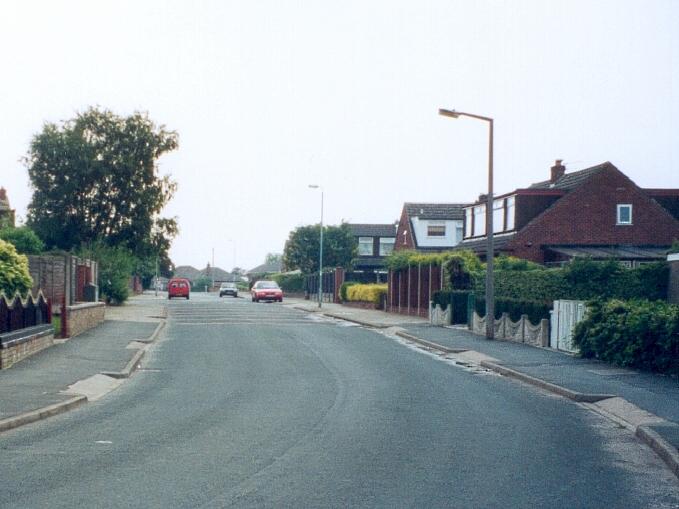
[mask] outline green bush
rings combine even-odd
[[[494,259],[494,264],[495,270],[520,271],[543,270],[546,268],[539,264],[523,259],[502,254]]]
[[[469,296],[473,295],[471,291],[452,290],[454,291],[444,290],[432,293],[432,301],[434,305],[438,304],[443,310],[452,303],[453,314],[451,323],[456,324],[461,324],[468,323],[469,319],[468,314],[468,306]]]
[[[35,232],[27,227],[24,226],[16,228],[12,227],[7,227],[0,229],[0,239],[4,240],[14,245],[17,251],[22,254],[38,254],[43,251],[45,247],[42,241]]]
[[[576,326],[573,339],[583,357],[593,357],[622,366],[672,374],[679,374],[679,306],[669,304],[661,301],[635,300],[626,301],[615,299],[608,301],[597,299],[588,303],[588,312],[586,318]]]
[[[31,290],[33,282],[29,271],[28,258],[24,255],[18,254],[14,245],[10,243],[0,239],[0,292],[2,292],[9,298],[13,297],[17,292],[24,296]]]
[[[200,276],[192,281],[192,286],[191,290],[198,292],[205,292],[206,287],[211,289],[212,285],[212,281],[211,277],[204,276]]]
[[[99,289],[101,294],[107,303],[112,304],[120,304],[126,301],[129,296],[129,279],[132,275],[137,263],[137,259],[126,249],[119,247],[111,247],[102,243],[98,243],[87,247],[80,251],[79,255],[85,258],[89,258],[98,262],[99,270]]]
[[[495,300],[494,316],[499,319],[503,313],[507,313],[512,321],[518,321],[523,314],[527,315],[530,322],[536,325],[543,319],[549,319],[550,316],[551,304],[541,301],[529,301],[514,299],[499,298]],[[481,316],[485,316],[486,311],[485,298],[477,298],[475,304],[475,311]]]
[[[340,299],[344,302],[348,301],[347,289],[351,286],[352,286],[359,283],[357,282],[350,281],[348,282],[344,282],[340,287]]]
[[[304,292],[304,284],[305,280],[302,274],[295,273],[293,274],[277,274],[272,277],[273,280],[276,281],[284,292],[293,293],[300,293]]]
[[[355,284],[349,286],[346,291],[348,301],[361,302],[370,302],[376,305],[379,305],[384,297],[386,297],[387,291],[387,284]]]

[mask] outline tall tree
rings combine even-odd
[[[283,257],[283,262],[287,270],[299,269],[306,274],[317,272],[319,268],[320,229],[318,225],[308,225],[299,227],[290,232],[289,238],[286,242]],[[323,267],[348,267],[356,254],[356,244],[347,223],[343,223],[339,226],[325,226],[323,230]]]
[[[167,265],[171,264],[167,255],[170,243],[178,231],[175,218],[160,218],[159,213],[176,191],[176,183],[167,176],[159,176],[157,163],[159,156],[178,148],[178,133],[155,125],[146,114],[138,113],[125,117],[118,116],[110,111],[91,108],[60,125],[49,123],[33,138],[25,161],[33,191],[33,196],[28,208],[28,224],[49,247],[70,249],[96,242],[126,248],[141,260],[158,257]]]

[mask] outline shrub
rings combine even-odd
[[[679,306],[659,301],[637,300],[626,301],[615,299],[608,301],[597,299],[588,303],[588,312],[586,318],[576,326],[573,339],[583,357],[593,357],[622,366],[673,374],[679,374]]]
[[[523,259],[502,254],[494,259],[494,266],[496,270],[517,271],[544,270],[546,268],[539,264]]]
[[[511,319],[516,322],[521,318],[521,315],[527,315],[531,323],[538,324],[543,319],[549,319],[550,316],[551,304],[543,301],[536,301],[502,298],[495,299],[494,313],[496,318],[500,318],[503,313],[507,313]],[[484,316],[486,312],[485,299],[481,298],[477,298],[475,304],[475,310],[480,316]]]
[[[33,282],[29,271],[28,260],[25,255],[18,254],[14,245],[10,243],[0,239],[0,291],[10,298],[17,292],[24,296],[31,290]]]
[[[212,281],[211,277],[206,276],[202,275],[192,281],[192,286],[191,290],[198,292],[205,292],[206,287],[211,289],[212,285]]]
[[[35,232],[27,227],[23,226],[18,228],[8,227],[0,229],[0,239],[4,240],[14,245],[17,251],[22,254],[38,254],[43,251],[45,247],[42,241]]]
[[[273,280],[276,281],[284,292],[295,293],[302,293],[304,290],[304,275],[297,273],[291,274],[277,274],[272,277]]]
[[[126,249],[119,247],[111,247],[101,243],[97,243],[81,250],[79,254],[83,257],[92,259],[98,262],[99,270],[99,289],[101,294],[107,303],[114,304],[120,304],[126,301],[129,296],[129,280],[137,263],[137,259]]]
[[[347,289],[351,286],[358,284],[360,284],[357,282],[344,282],[340,287],[340,297],[343,302],[349,301],[348,300]]]
[[[346,291],[348,301],[369,302],[379,305],[387,293],[387,284],[353,284],[348,287]]]

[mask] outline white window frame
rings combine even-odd
[[[504,231],[505,227],[505,208],[504,199],[494,200],[493,207],[493,216],[492,220],[493,226],[493,232],[500,232]]]
[[[473,207],[474,223],[474,228],[473,235],[474,237],[486,235],[486,205],[478,205]]]
[[[358,239],[358,256],[374,256],[374,237],[360,236]],[[369,252],[362,252],[362,246],[369,246]]]
[[[473,229],[472,231],[473,223],[473,212],[472,208],[465,209],[464,233],[464,238],[468,238],[473,236]]]
[[[429,221],[426,226],[427,228],[427,237],[432,238],[439,238],[446,237],[447,233],[447,226],[445,221]],[[443,227],[443,232],[440,234],[430,235],[430,227]]]
[[[389,255],[393,251],[395,244],[395,237],[381,237],[379,240],[379,256],[385,256]],[[389,246],[390,248],[389,252],[383,251],[383,246]]]
[[[616,225],[633,225],[633,208],[632,204],[618,204],[616,210]],[[621,216],[621,211],[628,208],[629,212],[629,221],[622,221]]]
[[[510,231],[515,229],[515,196],[511,196],[507,198],[506,205],[506,231]]]

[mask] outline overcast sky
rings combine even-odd
[[[215,252],[215,264],[228,270],[235,264],[248,269],[263,262],[267,252],[281,252],[290,229],[319,221],[321,193],[308,188],[309,183],[324,187],[326,222],[388,223],[398,219],[404,201],[470,202],[487,188],[487,124],[475,120],[438,117],[439,106],[495,118],[495,193],[507,192],[547,178],[555,158],[563,159],[569,172],[609,160],[641,187],[679,187],[679,0],[579,1],[384,0],[100,1],[2,1],[0,36],[2,75],[0,82],[0,186],[7,188],[11,205],[23,219],[31,194],[26,170],[20,160],[43,123],[65,120],[95,104],[124,116],[138,110],[180,134],[180,149],[161,159],[160,169],[177,180],[180,189],[163,214],[178,217],[181,231],[170,252],[175,264],[204,267]]]

